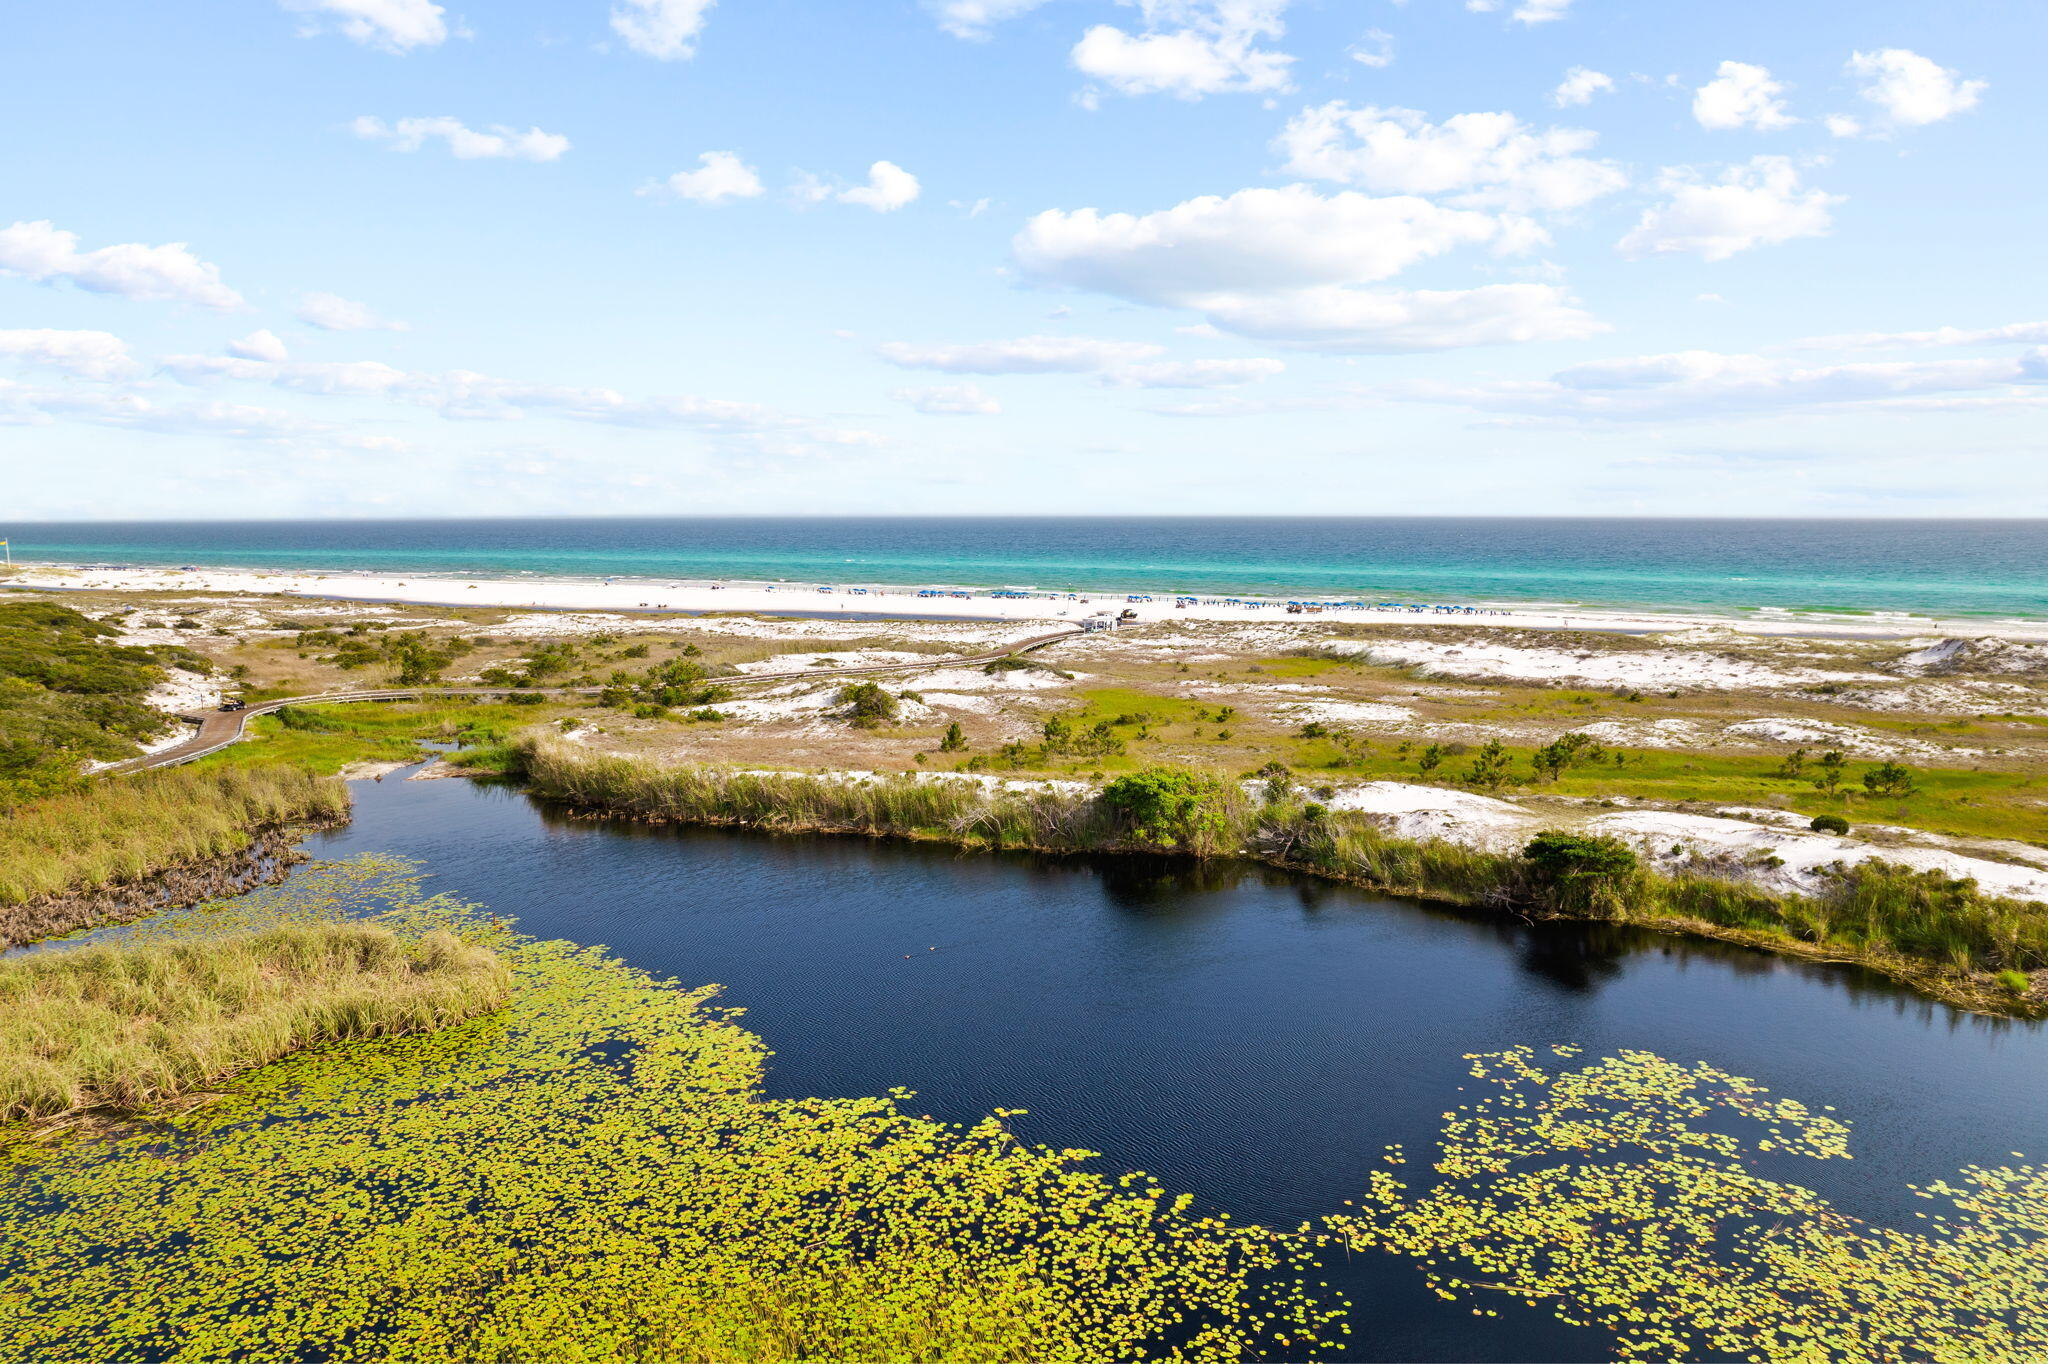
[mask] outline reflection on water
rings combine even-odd
[[[1108,1167],[1139,1169],[1237,1216],[1291,1225],[1354,1200],[1388,1143],[1429,1151],[1445,1113],[1465,1101],[1467,1055],[1525,1044],[1576,1043],[1594,1057],[1645,1049],[1684,1063],[1703,1060],[1852,1119],[1857,1160],[1817,1165],[1809,1180],[1850,1215],[1901,1225],[1914,1219],[1906,1186],[2035,1145],[2048,1124],[2048,1033],[2039,1025],[1969,1016],[1897,990],[1872,974],[1609,925],[1550,923],[1425,906],[1241,863],[973,854],[923,845],[635,825],[568,817],[500,787],[393,780],[359,784],[356,822],[315,842],[318,854],[387,850],[424,859],[443,888],[517,917],[528,932],[608,945],[632,964],[690,983],[716,981],[776,1053],[768,1079],[774,1094],[877,1094],[899,1084],[919,1091],[919,1110],[964,1121],[1000,1106],[1029,1109],[1016,1126],[1029,1139],[1102,1151]],[[1432,1298],[1410,1266],[1367,1255],[1332,1270],[1360,1307],[1360,1359],[1603,1358],[1605,1342],[1519,1309],[1485,1320]]]

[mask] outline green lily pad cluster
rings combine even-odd
[[[1329,1226],[1354,1246],[1376,1246],[1418,1260],[1438,1294],[1491,1316],[1497,1301],[1548,1306],[1562,1321],[1611,1331],[1625,1359],[1728,1358],[1775,1361],[1923,1360],[2020,1363],[2048,1358],[2048,1169],[2026,1165],[1966,1168],[1957,1179],[1914,1191],[1942,1206],[1920,1231],[1875,1226],[1842,1213],[1814,1190],[1763,1174],[1762,1167],[1850,1158],[1846,1124],[1794,1100],[1773,1098],[1754,1082],[1704,1064],[1686,1066],[1637,1050],[1576,1068],[1547,1068],[1577,1056],[1575,1047],[1552,1047],[1550,1059],[1527,1047],[1471,1057],[1471,1074],[1494,1092],[1446,1114],[1434,1186],[1417,1192],[1391,1170],[1375,1171],[1367,1197]],[[1388,1163],[1398,1169],[1408,1157],[1392,1149]]]
[[[217,1104],[55,1141],[19,1132],[0,1146],[0,1358],[45,1360],[750,1361],[765,1359],[1023,1361],[1304,1357],[1340,1330],[1334,1309],[1311,1302],[1312,1242],[1200,1214],[1141,1174],[1103,1175],[1084,1152],[1025,1145],[1007,1130],[1005,1111],[963,1128],[916,1115],[907,1090],[874,1097],[772,1100],[761,1091],[766,1048],[706,988],[684,989],[574,944],[533,940],[475,907],[422,893],[414,866],[370,856],[249,897],[136,925],[131,936],[191,938],[370,913],[404,938],[442,931],[495,952],[513,974],[505,1008],[427,1036],[359,1041],[305,1052],[249,1073]]]

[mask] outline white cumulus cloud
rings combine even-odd
[[[1529,25],[1551,22],[1565,17],[1573,0],[1523,0],[1509,15],[1514,21]],[[1465,8],[1469,11],[1480,13],[1496,12],[1500,7],[1500,0],[1466,0]]]
[[[1032,218],[1012,242],[1016,258],[1026,273],[1041,281],[1115,295],[1134,301],[1180,306],[1216,293],[1272,290],[1382,280],[1417,262],[1466,245],[1500,243],[1508,233],[1503,221],[1487,213],[1447,207],[1413,196],[1376,197],[1351,191],[1324,195],[1305,185],[1241,190],[1229,196],[1203,196],[1150,214],[1103,213],[1093,208],[1043,211]]]
[[[1285,371],[1285,364],[1281,360],[1266,358],[1235,358],[1145,363],[1122,366],[1104,373],[1101,381],[1112,386],[1158,389],[1208,389],[1237,386],[1271,378]]]
[[[84,378],[105,379],[121,377],[136,372],[139,368],[131,357],[125,341],[109,332],[89,330],[0,329],[0,355],[22,364],[55,368]]]
[[[893,162],[880,160],[870,165],[868,183],[840,191],[835,197],[839,202],[868,207],[877,212],[891,212],[906,206],[919,198],[920,184],[916,177]]]
[[[1223,294],[1204,301],[1205,312],[1218,325],[1241,335],[1304,349],[1353,354],[1396,354],[1548,340],[1584,339],[1609,329],[1579,307],[1563,288],[1550,284],[1512,283],[1457,290],[1405,290],[1323,287],[1264,294]]]
[[[893,366],[909,369],[927,369],[950,373],[990,375],[1007,374],[1092,373],[1153,358],[1163,353],[1163,348],[1153,344],[1081,337],[1038,335],[1014,339],[945,345],[918,345],[900,342],[883,343],[876,352]]]
[[[1758,355],[1691,351],[1599,361],[1570,367],[1541,380],[1467,384],[1431,382],[1394,386],[1381,390],[1384,396],[1459,405],[1486,411],[1577,421],[1630,421],[1708,419],[1770,414],[1795,409],[1838,409],[1860,405],[1913,408],[1968,405],[2004,396],[2033,401],[2020,387],[2048,379],[2038,351],[2015,359],[1831,364],[1818,365]]]
[[[400,53],[441,44],[449,36],[443,7],[428,0],[281,0],[284,10],[309,16],[309,31],[318,31],[321,19],[333,23],[346,36],[358,43]]]
[[[409,330],[406,323],[381,317],[366,305],[326,293],[311,293],[303,296],[296,314],[299,320],[323,330],[334,331],[389,330],[394,331]]]
[[[933,415],[996,415],[1002,410],[999,402],[976,385],[968,384],[893,389],[890,397],[907,404],[922,413]]]
[[[1390,352],[1586,335],[1601,328],[1554,285],[1522,284],[1447,291],[1394,291],[1363,288],[1422,261],[1464,246],[1484,245],[1501,254],[1524,250],[1544,240],[1527,219],[1449,207],[1415,196],[1375,197],[1349,190],[1324,196],[1305,184],[1189,200],[1170,209],[1144,215],[1052,210],[1033,217],[1012,242],[1022,272],[1039,282],[1104,293],[1141,303],[1196,310],[1221,329],[1293,346],[1349,352]]]
[[[943,30],[955,36],[974,41],[986,40],[993,25],[1038,8],[1047,0],[927,0],[927,6]]]
[[[184,242],[151,246],[132,242],[81,252],[77,235],[44,220],[19,222],[0,230],[0,272],[18,275],[40,283],[67,281],[81,289],[146,301],[183,301],[223,310],[242,307],[243,297],[221,282],[218,267],[198,259]]]
[[[2016,343],[2048,344],[2048,321],[2031,321],[1990,328],[1966,329],[1949,326],[1928,330],[1899,332],[1872,332],[1813,337],[1795,343],[1800,349],[1831,349],[1911,348]]]
[[[1581,129],[1532,129],[1508,113],[1466,112],[1433,124],[1418,110],[1351,106],[1341,100],[1302,110],[1286,126],[1277,142],[1292,173],[1393,194],[1458,194],[1461,203],[1525,210],[1568,211],[1625,186],[1628,178],[1617,164],[1579,156],[1597,142],[1597,134]]]
[[[1942,67],[1930,59],[1906,49],[1888,49],[1869,52],[1855,51],[1847,65],[1847,71],[1868,81],[1861,89],[1862,97],[1879,107],[1885,120],[1892,126],[1913,127],[1941,121],[1976,107],[1987,83],[1981,80],[1964,80],[1956,71]]]
[[[1375,28],[1367,31],[1355,45],[1349,49],[1347,54],[1355,61],[1370,68],[1379,69],[1389,66],[1394,59],[1394,40],[1391,34]]]
[[[228,344],[227,349],[229,355],[239,358],[277,363],[283,363],[289,359],[288,347],[272,332],[264,328]]]
[[[1717,181],[1704,180],[1693,168],[1667,168],[1659,182],[1669,199],[1646,210],[1636,227],[1617,244],[1625,255],[1691,252],[1715,262],[1757,246],[1826,234],[1832,227],[1830,208],[1844,200],[1816,189],[1802,189],[1798,170],[1787,157],[1758,156],[1743,164],[1727,167]]]
[[[1106,24],[1090,27],[1070,53],[1074,68],[1125,95],[1163,93],[1190,100],[1214,93],[1278,91],[1287,88],[1291,56],[1258,45],[1285,33],[1281,17],[1290,0],[1125,0],[1139,8],[1146,26],[1137,34]]]
[[[696,54],[696,43],[715,0],[623,0],[610,11],[610,26],[633,51],[661,60],[688,60]]]
[[[518,421],[538,417],[653,430],[690,429],[718,439],[721,444],[752,454],[808,454],[836,448],[879,445],[881,439],[872,432],[836,427],[752,403],[679,394],[636,398],[612,389],[518,381],[465,370],[438,372],[407,371],[376,361],[328,362],[275,361],[228,355],[175,355],[164,358],[161,370],[187,385],[206,385],[226,381],[262,384],[289,392],[328,397],[374,398],[426,408],[447,419],[469,421]]]
[[[640,193],[660,193],[713,206],[736,199],[758,197],[764,192],[764,187],[755,170],[744,163],[737,153],[727,151],[713,151],[700,154],[698,170],[676,172]]]
[[[508,159],[542,162],[555,161],[571,148],[570,139],[532,127],[523,132],[504,125],[493,125],[489,131],[475,131],[453,117],[442,116],[401,118],[390,124],[374,116],[361,116],[352,121],[351,129],[359,139],[387,142],[393,151],[416,152],[432,140],[444,142],[449,152],[458,159]]]
[[[1550,101],[1556,107],[1575,107],[1588,105],[1596,95],[1612,93],[1616,85],[1610,76],[1583,66],[1574,66],[1567,71],[1564,78],[1551,94]]]
[[[1716,131],[1749,128],[1762,132],[1785,128],[1797,121],[1788,112],[1782,97],[1786,88],[1763,66],[1727,60],[1721,62],[1715,79],[1697,88],[1691,109],[1699,125]]]

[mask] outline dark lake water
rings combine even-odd
[[[767,1081],[773,1094],[871,1095],[900,1084],[918,1091],[917,1109],[964,1122],[998,1106],[1030,1109],[1016,1126],[1027,1139],[1103,1151],[1105,1168],[1143,1170],[1239,1218],[1291,1224],[1354,1198],[1386,1143],[1429,1152],[1443,1113],[1461,1100],[1465,1054],[1525,1043],[1577,1042],[1594,1058],[1633,1048],[1716,1064],[1853,1121],[1856,1159],[1772,1170],[1823,1189],[1851,1214],[1897,1223],[1913,1218],[1906,1186],[2038,1147],[2048,1128],[2048,1029],[1975,1017],[1916,999],[1858,972],[1629,930],[1464,915],[1253,868],[1145,860],[966,855],[923,846],[571,820],[507,789],[394,779],[355,785],[355,822],[308,845],[320,857],[381,850],[424,859],[440,888],[516,916],[528,932],[608,945],[633,965],[689,983],[718,982],[776,1053]],[[1332,1266],[1332,1280],[1353,1299],[1358,1360],[1606,1359],[1605,1338],[1508,1305],[1496,1321],[1434,1299],[1406,1263],[1374,1256]]]

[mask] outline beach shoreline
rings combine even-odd
[[[1064,592],[839,584],[577,579],[268,570],[195,566],[188,569],[45,564],[24,566],[0,585],[21,590],[215,593],[344,601],[368,604],[605,613],[629,616],[753,615],[856,620],[899,619],[1078,624],[1090,617],[1131,612],[1133,623],[1285,621],[1439,623],[1535,630],[1579,629],[1651,634],[1716,628],[1744,634],[1854,639],[1949,637],[2048,640],[2048,620],[1939,618],[1896,612],[1856,615],[1763,608],[1746,615],[1555,604],[1384,603],[1358,599],[1290,612],[1288,600],[1126,592]]]

